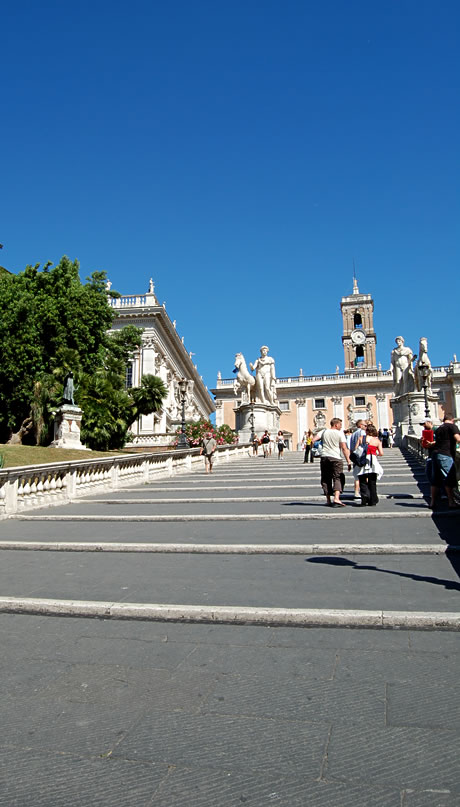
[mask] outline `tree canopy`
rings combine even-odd
[[[51,439],[50,432],[54,411],[62,396],[63,382],[68,371],[72,370],[76,383],[76,403],[82,406],[85,435],[94,448],[120,447],[126,441],[129,426],[139,415],[158,410],[167,391],[156,377],[145,377],[139,390],[125,390],[125,371],[130,355],[140,344],[142,331],[131,326],[108,335],[113,319],[113,312],[107,301],[106,272],[96,271],[82,284],[79,275],[79,263],[64,256],[54,268],[49,262],[41,271],[39,265],[30,266],[16,275],[0,273],[0,442],[5,442],[13,430],[18,430],[27,419],[32,418],[36,442],[45,443]]]

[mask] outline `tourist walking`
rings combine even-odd
[[[376,506],[379,500],[377,493],[377,482],[383,474],[383,469],[378,460],[378,456],[383,456],[383,449],[381,441],[378,437],[378,433],[376,427],[371,424],[366,427],[365,439],[362,435],[355,448],[355,453],[358,454],[365,452],[366,460],[364,466],[356,465],[354,467],[353,474],[359,485],[361,498],[361,506]]]
[[[261,443],[263,451],[263,454],[264,458],[267,458],[269,454],[270,448],[270,435],[266,429],[261,439]]]
[[[201,444],[200,455],[204,455],[206,473],[212,473],[213,464],[214,458],[214,454],[217,446],[217,442],[211,432],[209,432],[202,438]]]
[[[433,468],[432,455],[435,443],[434,440],[434,433],[432,420],[425,421],[421,436],[421,446],[428,451],[428,455],[425,466],[425,473],[431,486],[433,483]]]
[[[285,447],[284,436],[282,431],[279,431],[277,437],[278,458],[281,459],[283,458],[283,452]]]
[[[254,437],[252,442],[253,450],[253,455],[256,456],[258,455],[259,440],[256,434],[254,434]]]
[[[438,496],[441,485],[444,485],[448,499],[448,505],[451,510],[459,508],[454,499],[454,490],[457,486],[457,480],[455,463],[456,447],[460,440],[460,432],[458,428],[455,424],[452,415],[449,414],[444,417],[442,425],[437,428],[434,436],[432,456],[433,464],[432,468],[433,472],[431,487],[431,509],[436,509],[438,502]]]
[[[351,434],[350,439],[349,447],[351,452],[355,452],[360,438],[364,438],[366,436],[366,432],[364,428],[364,421],[360,418],[356,423],[355,431]],[[359,481],[354,473],[355,478],[354,485],[354,498],[356,499],[360,498],[360,490]]]
[[[321,439],[323,448],[320,462],[321,472],[321,483],[328,505],[337,508],[346,506],[340,499],[340,495],[343,489],[343,458],[344,456],[348,466],[348,470],[351,470],[350,454],[346,442],[345,434],[342,429],[342,420],[338,418],[333,418],[330,423],[330,429],[325,429],[319,434],[315,435],[315,440]]]
[[[308,462],[313,463],[314,459],[313,452],[313,434],[310,428],[305,435],[304,441],[305,439],[304,448],[305,451],[304,456],[304,463]]]

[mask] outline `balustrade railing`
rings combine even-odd
[[[193,470],[203,465],[203,459],[199,454],[199,448],[180,450],[176,449],[164,452],[109,457],[101,459],[66,462],[34,466],[26,466],[0,470],[0,518],[11,516],[34,508],[61,505],[101,491],[108,491],[148,482],[156,478],[167,477]],[[218,445],[215,458],[215,465],[230,461],[248,453],[249,445]]]
[[[405,440],[407,449],[413,454],[417,456],[420,461],[424,461],[428,456],[428,450],[421,445],[421,441],[419,437],[412,435],[406,435]]]

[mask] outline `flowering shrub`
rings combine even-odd
[[[205,436],[211,436],[215,438],[218,445],[230,444],[234,444],[238,442],[238,438],[229,426],[223,425],[217,429],[209,420],[202,419],[197,421],[187,423],[185,427],[186,437],[191,448],[200,445],[202,440]],[[181,434],[180,427],[176,432],[177,437]]]

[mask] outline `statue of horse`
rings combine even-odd
[[[432,369],[432,365],[427,353],[427,337],[421,337],[419,343],[419,353],[414,372],[416,387],[419,392],[423,390],[424,386],[424,376],[426,380],[426,387],[428,392],[431,393]],[[419,369],[423,367],[424,369],[424,373]]]
[[[236,393],[245,392],[247,396],[247,400],[251,402],[255,402],[255,378],[248,370],[245,359],[242,353],[237,353],[235,357],[235,368],[238,372],[235,382],[235,389]]]

